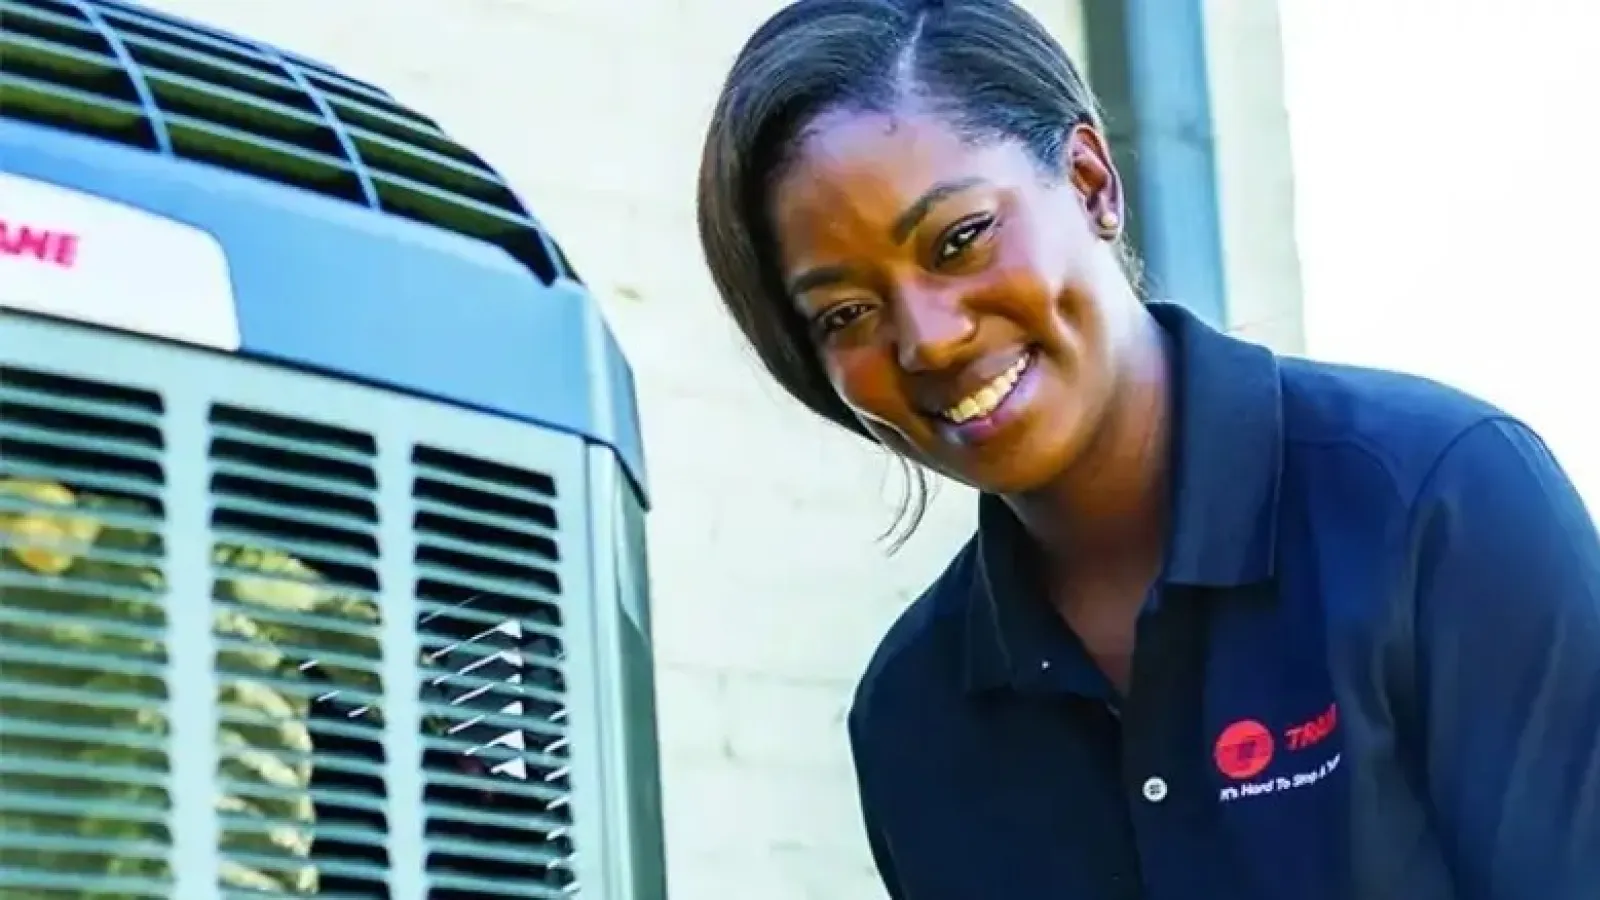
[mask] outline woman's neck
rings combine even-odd
[[[1015,513],[1043,548],[1047,569],[1087,575],[1086,567],[1125,571],[1130,567],[1158,567],[1169,517],[1170,394],[1166,336],[1157,322],[1141,306],[1132,325],[1124,352],[1127,361],[1118,377],[1109,405],[1092,441],[1079,459],[1051,485],[1029,494],[1007,498]]]

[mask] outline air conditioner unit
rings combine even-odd
[[[547,233],[489,165],[386,92],[286,51],[112,0],[0,0],[0,900],[282,898],[659,900],[665,896],[643,529],[646,487],[630,372],[590,296]]]

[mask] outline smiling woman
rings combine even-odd
[[[1120,366],[1138,364],[1130,328],[1136,304],[1108,242],[1116,237],[1122,198],[1099,133],[1085,123],[1069,131],[1050,169],[1015,141],[976,143],[948,126],[931,103],[909,93],[897,111],[822,112],[796,143],[795,157],[770,186],[770,208],[789,301],[806,323],[827,377],[867,433],[934,470],[997,494],[1033,490],[1062,469],[1106,409]]]
[[[896,900],[1456,897],[1501,900],[1592,898],[1600,874],[1600,539],[1561,469],[1525,425],[1477,399],[1423,379],[1286,358],[1217,332],[1177,305],[1142,301],[1121,246],[1124,194],[1092,97],[1071,61],[1038,23],[1008,0],[799,0],[762,25],[735,61],[706,138],[699,185],[700,237],[724,304],[776,380],[817,415],[981,493],[977,534],[886,635],[859,686],[848,722],[871,850]]]
[[[754,85],[769,73],[783,72],[760,91],[745,90],[721,106],[706,149],[701,187],[701,228],[713,272],[733,313],[774,375],[801,401],[841,426],[862,433],[943,474],[987,490],[1010,492],[1036,487],[1082,448],[1123,369],[1150,368],[1157,333],[1146,325],[1121,261],[1123,196],[1089,91],[1043,28],[1004,4],[956,4],[949,14],[933,20],[904,3],[802,3],[776,16],[755,38],[729,81]],[[1027,25],[1015,56],[991,53],[993,42],[1014,43],[1017,24]],[[968,297],[1005,309],[977,316]],[[968,78],[985,85],[982,98],[965,96]],[[1054,410],[1044,423],[1031,414],[1042,407]],[[827,40],[840,52],[812,52]]]

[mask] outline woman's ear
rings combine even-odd
[[[1109,230],[1120,233],[1121,223],[1125,220],[1123,192],[1120,179],[1108,145],[1101,133],[1091,125],[1080,123],[1069,133],[1064,149],[1064,168],[1071,182],[1078,193],[1087,215],[1094,228],[1102,233]]]

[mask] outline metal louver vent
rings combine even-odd
[[[47,900],[85,897],[81,885],[92,883],[100,896],[165,899],[172,890],[168,737],[162,401],[155,393],[13,367],[0,367],[0,596],[0,861],[0,899]]]
[[[273,896],[313,893],[342,897],[385,897],[387,878],[378,556],[375,443],[369,435],[231,406],[215,406],[210,413],[210,473],[214,620],[220,716],[218,740],[222,887],[266,892]]]
[[[558,526],[553,504],[557,485],[550,476],[420,446],[413,453],[417,585],[424,664],[425,768],[431,900],[504,900],[566,896],[575,892],[565,662],[560,601]]]
[[[594,512],[623,477],[615,462],[573,436],[328,378],[43,319],[11,316],[0,333],[0,620],[0,900],[520,900],[660,896],[658,851],[641,847],[626,804],[651,801],[650,762],[630,762],[633,721],[608,655],[627,649],[646,667],[649,651],[607,627],[621,583],[596,579],[595,531],[610,533],[617,521]],[[589,461],[614,481],[596,487]]]
[[[544,283],[576,276],[560,249],[490,165],[445,134],[433,121],[403,106],[380,89],[276,49],[113,0],[0,0],[0,116],[26,120],[243,172],[348,201],[494,243],[524,264]]]

